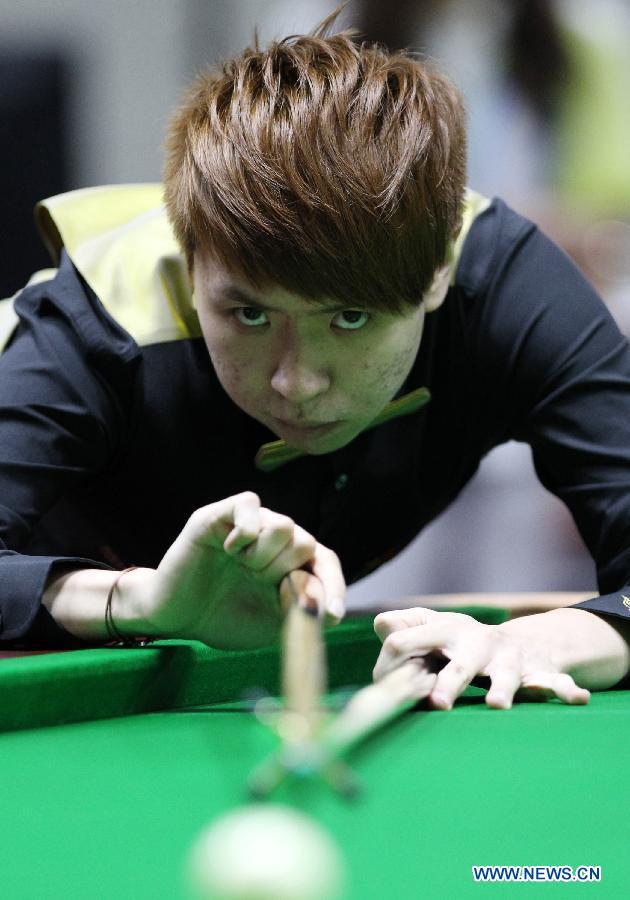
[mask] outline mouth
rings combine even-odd
[[[305,437],[310,436],[322,436],[330,432],[340,424],[340,421],[326,422],[294,421],[273,417],[274,421],[277,425],[278,430],[284,431]]]

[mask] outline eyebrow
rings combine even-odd
[[[256,297],[247,293],[246,291],[232,284],[223,284],[216,291],[217,297],[222,300],[237,302],[254,306],[260,306]]]
[[[255,307],[266,312],[283,312],[275,307],[263,303],[260,299],[244,290],[236,285],[230,284],[225,284],[217,289],[216,295],[220,300],[241,303],[246,306]],[[355,309],[352,305],[339,303],[323,306],[313,301],[313,314],[322,314],[338,312],[350,309]]]

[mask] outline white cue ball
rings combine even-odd
[[[188,866],[189,882],[197,900],[335,900],[342,897],[345,877],[343,860],[339,849],[333,839],[317,822],[295,809],[281,805],[261,804],[241,807],[219,818],[203,831],[192,848]]]

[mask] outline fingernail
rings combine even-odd
[[[241,530],[236,526],[227,536],[223,544],[223,550],[229,554],[236,555],[242,549],[241,544],[243,536]]]
[[[493,703],[500,707],[504,709],[510,709],[512,704],[506,693],[500,691],[492,694],[491,699]]]
[[[448,697],[444,693],[440,692],[436,692],[431,695],[431,700],[434,706],[440,709],[446,710],[450,710],[452,707],[452,703]]]

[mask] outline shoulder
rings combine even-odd
[[[162,199],[162,186],[158,184],[132,184],[97,187],[71,192],[44,200],[36,207],[36,220],[44,240],[56,260],[65,252],[85,284],[99,300],[109,316],[125,330],[139,346],[200,336],[200,331],[187,270],[168,221]]]
[[[470,295],[479,295],[487,291],[497,273],[498,267],[502,267],[515,253],[539,233],[536,224],[513,210],[498,198],[494,198],[474,219],[469,228],[459,257],[455,280],[455,285]]]
[[[501,405],[510,421],[567,388],[568,384],[583,385],[589,377],[604,379],[603,368],[608,366],[616,372],[615,377],[630,378],[630,355],[627,342],[602,300],[568,255],[532,222],[512,210],[500,200],[495,200],[472,223],[462,250],[450,300],[449,327],[455,329],[465,350],[470,379],[490,406],[492,397]]]
[[[619,331],[605,305],[585,276],[567,254],[531,221],[515,212],[500,200],[496,199],[473,222],[463,246],[456,275],[455,286],[469,314],[469,324],[478,324],[480,334],[489,339],[514,338],[517,334],[523,342],[534,336],[539,339],[544,335],[552,341],[554,333],[561,341],[581,331],[590,332],[594,324],[618,338]]]
[[[66,252],[62,249],[57,269],[36,273],[26,287],[9,300],[3,302],[7,324],[13,321],[13,334],[7,329],[5,344],[14,343],[27,333],[42,350],[45,343],[63,344],[66,350],[71,346],[85,357],[102,358],[110,355],[123,363],[138,355],[138,347],[130,334],[116,322],[76,269]]]

